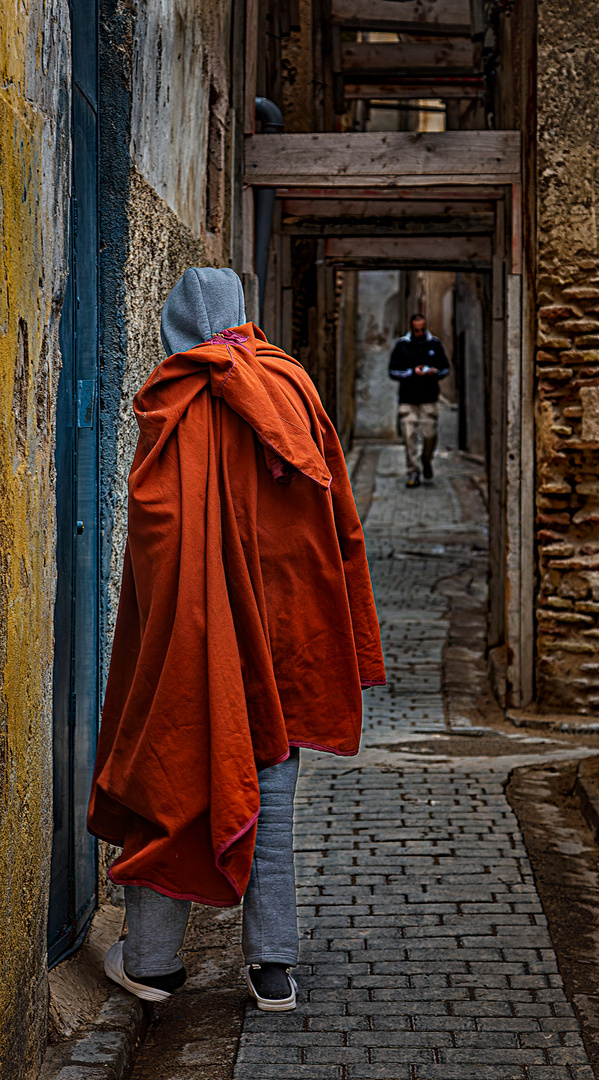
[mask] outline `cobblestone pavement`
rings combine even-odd
[[[572,748],[530,734],[485,732],[479,702],[485,686],[481,650],[486,603],[484,514],[475,467],[447,452],[438,459],[436,486],[406,492],[399,446],[380,450],[374,495],[366,523],[372,571],[384,635],[389,684],[366,693],[364,749],[358,759],[346,760],[304,752],[297,801],[296,847],[302,945],[299,1007],[293,1014],[266,1015],[247,1004],[233,1080],[512,1080],[594,1080],[576,1020],[565,996],[548,930],[516,820],[504,796],[504,784],[513,766],[572,755]]]

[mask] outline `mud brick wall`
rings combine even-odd
[[[599,255],[597,237],[597,172],[599,165],[599,98],[596,92],[596,58],[599,47],[599,19],[590,17],[589,5],[568,0],[540,0],[538,11],[538,115],[537,140],[538,275],[537,280],[538,324],[536,371],[538,597],[537,602],[537,697],[542,708],[588,713],[599,707]]]

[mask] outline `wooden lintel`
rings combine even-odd
[[[341,44],[341,65],[344,73],[369,72],[380,78],[380,73],[385,71],[395,75],[399,72],[417,72],[425,74],[430,72],[435,79],[443,73],[468,73],[475,72],[475,47],[469,39],[461,38],[436,38],[428,41],[410,42],[353,42]]]
[[[250,134],[254,131],[255,123],[255,103],[257,79],[258,30],[259,8],[259,0],[246,0],[245,39],[245,73],[244,96],[244,134]]]
[[[418,188],[416,192],[412,186],[384,187],[295,187],[277,187],[277,195],[288,208],[289,213],[295,212],[293,206],[302,201],[312,204],[321,200],[332,200],[336,203],[350,201],[358,203],[387,201],[394,203],[405,200],[432,201],[440,200],[465,201],[471,204],[488,201],[495,203],[504,199],[506,194],[505,186],[480,184],[474,189],[470,185],[462,186],[426,185]]]
[[[331,18],[333,23],[343,26],[374,30],[394,30],[401,33],[406,31],[430,33],[470,33],[470,0],[423,0],[385,0],[331,0]]]
[[[472,77],[467,80],[459,79],[451,83],[447,83],[447,74],[440,73],[438,80],[432,77],[416,82],[408,78],[402,80],[396,74],[386,82],[369,81],[353,82],[347,81],[344,86],[344,97],[348,100],[364,100],[397,101],[418,99],[449,100],[477,97],[484,92],[484,82],[482,77]]]
[[[495,214],[489,214],[422,216],[409,215],[402,218],[375,218],[359,220],[342,220],[315,218],[285,218],[280,231],[285,235],[311,236],[376,237],[401,236],[490,236],[494,235]]]
[[[393,219],[436,217],[462,217],[466,215],[495,220],[495,204],[489,200],[476,200],[470,188],[468,201],[450,199],[446,200],[406,199],[351,199],[337,198],[303,199],[285,198],[282,202],[281,207],[286,225],[291,217],[296,222],[312,220],[333,221],[338,218],[360,220],[365,219],[369,220],[382,218]]]
[[[325,245],[325,258],[333,263],[358,267],[381,264],[408,265],[416,267],[448,267],[467,266],[480,269],[490,267],[492,262],[492,241],[490,237],[441,237],[419,236],[415,237],[395,237],[359,238],[328,238]]]
[[[452,131],[443,133],[413,132],[301,133],[253,135],[245,140],[245,183],[255,186],[282,187],[297,186],[354,187],[452,185],[506,184],[520,183],[521,134],[514,131]]]

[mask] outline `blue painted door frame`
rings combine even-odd
[[[98,0],[71,0],[72,49],[72,177],[70,231],[70,274],[59,328],[63,365],[58,388],[56,455],[57,485],[57,555],[58,573],[55,618],[54,705],[54,826],[48,933],[48,959],[51,967],[75,948],[81,939],[97,903],[97,843],[86,830],[86,811],[97,736],[99,713],[99,534],[98,255]]]

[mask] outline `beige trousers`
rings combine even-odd
[[[406,404],[399,404],[399,416],[406,449],[406,460],[408,474],[420,475],[421,459],[431,461],[437,442],[438,428],[438,403],[427,403],[418,405]]]

